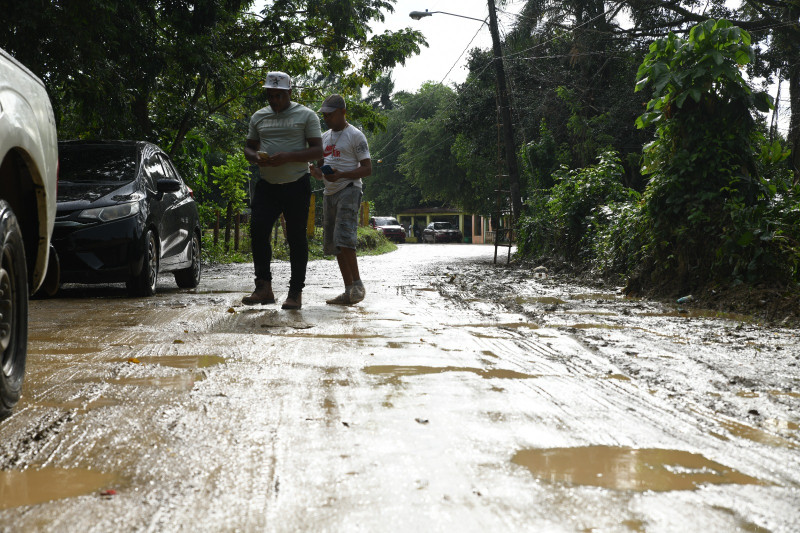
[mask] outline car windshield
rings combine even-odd
[[[375,225],[380,226],[399,225],[398,221],[392,217],[375,217]]]
[[[440,230],[448,229],[452,229],[451,223],[447,222],[438,222],[433,225],[434,229],[442,229]]]
[[[102,183],[114,182],[125,183],[133,181],[136,176],[137,154],[135,145],[117,145],[113,146],[93,145],[59,146],[59,180],[63,182],[84,183]]]

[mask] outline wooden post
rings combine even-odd
[[[218,208],[216,211],[215,209],[215,221],[213,237],[213,241],[215,245],[218,244],[219,237],[220,223],[220,212]]]
[[[239,250],[240,234],[240,216],[241,216],[238,212],[235,216],[234,237],[234,250],[237,251]]]

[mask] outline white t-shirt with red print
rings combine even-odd
[[[344,130],[338,131],[328,130],[322,134],[322,140],[324,160],[324,165],[329,165],[336,170],[342,172],[354,170],[360,166],[360,161],[370,158],[369,148],[365,135],[358,129],[348,123]],[[362,188],[363,183],[361,179],[354,180],[342,179],[332,182],[324,180],[325,187],[324,194],[331,195],[343,189],[351,183],[356,187]]]

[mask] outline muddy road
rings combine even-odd
[[[468,245],[404,245],[395,253],[359,259],[368,297],[358,306],[341,308],[323,303],[341,290],[334,262],[311,262],[301,311],[281,311],[279,305],[251,308],[239,304],[252,285],[250,265],[207,268],[199,290],[183,292],[164,279],[155,298],[130,300],[122,287],[69,287],[57,299],[32,301],[28,369],[23,399],[12,416],[0,423],[0,530],[5,531],[503,531],[710,531],[787,532],[800,530],[800,352],[796,330],[765,327],[749,319],[623,298],[612,290],[599,292],[491,264],[493,247]],[[280,262],[275,268],[276,297],[284,297],[289,265]]]

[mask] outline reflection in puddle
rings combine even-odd
[[[678,450],[652,449],[638,449],[604,446],[521,450],[514,455],[512,462],[527,468],[538,478],[552,482],[562,482],[575,485],[586,485],[619,490],[650,491],[692,490],[703,484],[745,484],[764,485],[761,481],[708,459],[701,455]]]
[[[566,302],[560,298],[552,297],[517,297],[515,300],[518,305],[522,305],[526,303],[536,303],[556,305],[565,304]]]
[[[615,293],[583,293],[581,294],[570,294],[568,299],[575,300],[609,300],[624,299],[628,301],[638,301],[638,298],[625,298]]]
[[[54,500],[78,496],[94,492],[113,483],[117,480],[117,476],[89,470],[75,469],[65,469],[48,467],[40,470],[29,469],[24,471],[0,471],[0,510],[21,506],[38,504]]]
[[[540,377],[535,375],[527,374],[505,369],[484,369],[464,367],[441,367],[407,366],[383,365],[381,366],[368,366],[363,369],[365,373],[372,375],[385,375],[395,378],[399,378],[405,376],[416,376],[434,374],[439,374],[447,372],[463,372],[476,374],[485,379],[495,378],[506,379],[526,379]]]
[[[590,323],[580,323],[576,324],[560,326],[557,327],[563,328],[586,329],[621,329],[624,327],[617,325],[610,324]]]
[[[115,385],[124,385],[148,387],[155,387],[165,389],[180,391],[188,391],[192,389],[197,381],[201,381],[205,378],[202,375],[188,374],[183,375],[162,377],[126,377],[108,380],[105,382]]]
[[[756,321],[752,316],[701,309],[681,309],[679,310],[660,312],[650,312],[638,313],[633,316],[650,317],[671,317],[694,318],[717,318],[740,322],[746,322],[751,323]]]
[[[800,392],[787,392],[783,391],[773,390],[774,391],[769,391],[769,394],[775,396],[786,396],[796,398],[800,398]]]
[[[186,355],[180,355],[178,356],[144,356],[137,358],[141,363],[150,364],[155,364],[168,367],[185,369],[206,368],[225,363],[225,358],[217,355],[196,355],[192,356]]]
[[[745,424],[738,423],[731,420],[721,419],[716,419],[719,424],[735,436],[763,444],[776,447],[782,447],[792,449],[797,447],[793,443],[781,437],[769,433]]]
[[[72,409],[76,409],[82,412],[105,407],[111,407],[120,405],[121,401],[111,398],[99,397],[91,400],[83,398],[72,399],[61,402],[55,401],[51,401],[21,402],[19,406],[30,406],[51,408]]]
[[[779,430],[785,430],[796,431],[800,429],[800,425],[796,423],[789,421],[777,419],[766,419],[765,423]]]

